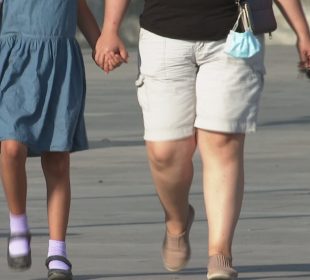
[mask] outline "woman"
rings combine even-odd
[[[198,146],[203,164],[203,179],[205,203],[209,232],[209,244],[208,279],[237,279],[237,272],[232,266],[232,241],[242,204],[244,185],[243,153],[246,133],[255,131],[259,100],[263,89],[264,69],[264,51],[262,34],[257,37],[262,47],[253,57],[238,59],[225,54],[225,43],[229,32],[233,27],[238,15],[238,11],[235,0],[169,0],[145,0],[144,10],[141,16],[141,27],[139,50],[141,61],[139,78],[137,82],[139,102],[143,112],[147,152],[155,186],[165,213],[166,231],[162,251],[164,265],[170,271],[177,271],[183,268],[190,258],[189,232],[194,218],[194,208],[189,204],[188,196],[193,176],[192,156]],[[95,58],[98,65],[108,73],[128,58],[127,52],[118,34],[120,25],[130,0],[115,1],[106,0],[105,20],[102,34],[97,44]],[[299,0],[278,0],[277,3],[295,31],[298,38],[298,46],[302,68],[310,68],[310,35],[308,26]]]

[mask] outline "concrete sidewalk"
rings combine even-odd
[[[88,76],[88,91],[86,117],[91,150],[72,155],[72,208],[68,239],[69,254],[76,280],[129,279],[157,280],[188,279],[194,280],[205,279],[207,256],[207,227],[204,214],[200,162],[197,154],[194,160],[196,171],[191,194],[191,201],[197,213],[191,236],[193,253],[191,261],[185,271],[179,274],[170,274],[163,269],[160,256],[161,243],[164,232],[163,215],[151,181],[142,136],[143,130],[141,113],[137,103],[134,82],[136,75],[136,53],[132,52],[129,64],[106,76],[91,62],[90,53],[85,50],[85,59]],[[297,76],[297,55],[294,47],[281,47],[269,46],[267,50],[267,68],[266,87],[261,109],[258,133],[248,136],[246,148],[246,190],[244,206],[234,240],[234,263],[239,271],[241,280],[310,279],[310,81]],[[45,187],[38,159],[30,159],[28,163],[29,185],[28,212],[33,235],[32,245],[33,263],[31,270],[20,273],[11,272],[6,266],[6,238],[8,226],[6,204],[3,194],[0,195],[0,280],[46,280],[45,258],[47,251],[48,234],[45,205]]]

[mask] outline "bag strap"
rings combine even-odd
[[[244,31],[252,31],[252,29],[250,23],[249,24],[250,19],[249,19],[247,14],[243,5],[241,4],[242,0],[235,0],[235,2],[238,7],[238,11],[239,11],[237,19],[232,30],[235,31],[236,31],[239,25],[241,19],[242,19],[242,23],[243,25]]]

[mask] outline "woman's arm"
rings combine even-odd
[[[116,0],[118,1],[112,0],[105,0],[105,18],[103,28],[103,32],[114,33],[118,34],[123,18],[125,14],[130,1],[131,0]]]
[[[284,16],[294,31],[297,37],[297,45],[299,52],[301,63],[301,68],[310,68],[310,33],[309,26],[304,13],[301,2],[300,0],[275,0],[276,3]]]
[[[88,42],[90,46],[94,51],[96,44],[96,43],[100,35],[100,30],[98,25],[85,0],[79,0],[78,9],[78,26]]]
[[[111,71],[117,67],[123,62],[127,62],[128,58],[128,54],[125,46],[123,42],[119,36],[119,30],[124,16],[128,6],[131,0],[105,0],[105,17],[101,35],[97,43],[96,48],[95,60],[98,66],[102,68],[107,73]]]

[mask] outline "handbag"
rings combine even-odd
[[[273,10],[273,0],[236,0],[237,4],[239,7],[239,11],[241,10],[242,14],[241,18],[245,29],[250,29],[255,35],[259,35],[265,33],[269,33],[269,34],[277,29],[277,24],[275,16]]]

